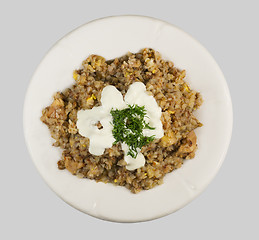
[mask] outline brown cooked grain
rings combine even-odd
[[[57,92],[54,96],[54,100],[51,105],[47,107],[43,110],[41,119],[48,127],[52,137],[56,140],[53,145],[63,149],[62,157],[58,164],[58,169],[67,169],[73,174],[98,181],[114,183],[114,184],[124,186],[129,189],[134,193],[152,188],[157,185],[162,183],[164,175],[182,166],[183,160],[193,158],[197,147],[196,140],[196,136],[193,130],[203,125],[193,116],[193,111],[200,107],[202,100],[200,93],[190,89],[186,82],[183,80],[185,76],[185,70],[178,70],[171,61],[166,61],[162,59],[159,53],[150,48],[146,48],[135,54],[129,53],[119,58],[112,60],[105,61],[103,57],[95,55],[90,55],[87,59],[83,61],[81,69],[75,71],[73,75],[76,83],[62,92]],[[144,83],[149,94],[153,95],[162,110],[162,115],[161,119],[163,126],[165,135],[160,139],[155,140],[151,143],[143,147],[141,151],[145,157],[147,163],[143,167],[130,172],[125,168],[124,154],[119,143],[111,148],[105,150],[104,154],[100,156],[96,156],[89,153],[88,149],[89,145],[89,139],[84,137],[79,134],[76,126],[77,116],[77,111],[81,109],[90,109],[100,104],[101,93],[103,88],[108,85],[114,85],[124,96],[131,84],[136,81],[140,81]]]

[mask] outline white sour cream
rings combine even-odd
[[[89,152],[94,155],[102,155],[106,148],[111,148],[115,140],[112,134],[112,117],[110,113],[111,109],[123,109],[127,107],[127,104],[136,104],[139,106],[145,106],[147,115],[145,120],[150,126],[155,128],[154,130],[146,129],[142,130],[145,136],[150,136],[154,135],[156,139],[163,137],[164,133],[162,124],[160,119],[161,117],[161,110],[153,96],[148,95],[144,84],[140,82],[135,82],[130,86],[128,91],[125,96],[125,101],[122,95],[114,86],[108,86],[103,89],[101,97],[101,106],[90,109],[77,111],[77,127],[80,134],[85,137],[88,137],[90,141]],[[140,153],[140,149],[138,149],[138,155],[135,159],[127,155],[128,147],[126,144],[122,143],[122,149],[124,152],[124,159],[127,163],[126,169],[130,170],[134,170],[145,165],[145,159],[142,153]],[[99,120],[103,127],[103,128],[99,130],[96,124]]]
[[[144,155],[140,152],[140,149],[138,149],[138,153],[136,158],[135,159],[128,155],[127,154],[128,150],[129,152],[129,148],[127,144],[123,143],[121,145],[122,149],[124,152],[124,160],[127,162],[126,169],[131,171],[139,168],[145,165],[145,159]]]

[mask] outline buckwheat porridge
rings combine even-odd
[[[73,76],[75,80],[75,84],[61,92],[57,92],[51,105],[43,109],[41,119],[49,128],[51,135],[55,140],[54,146],[59,147],[63,150],[61,158],[57,163],[60,170],[66,169],[74,175],[107,183],[124,186],[134,193],[152,188],[157,185],[162,184],[164,175],[176,169],[180,168],[185,160],[194,158],[197,147],[195,129],[202,126],[192,113],[201,106],[202,102],[201,94],[189,88],[188,84],[184,80],[186,71],[177,69],[172,62],[163,60],[158,52],[148,47],[135,54],[129,53],[121,57],[106,61],[102,56],[90,55],[82,64],[82,68],[74,71]]]

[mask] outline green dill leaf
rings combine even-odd
[[[110,112],[113,118],[112,124],[113,128],[112,133],[115,139],[114,144],[120,143],[126,143],[129,148],[127,155],[131,156],[132,158],[136,158],[138,153],[138,149],[140,149],[154,140],[155,136],[143,136],[143,130],[146,129],[154,130],[155,128],[150,126],[145,120],[146,114],[146,110],[144,106],[139,106],[135,104],[133,105],[128,105],[127,108],[120,110],[116,109],[112,109]]]

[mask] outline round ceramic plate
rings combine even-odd
[[[95,20],[80,27],[68,34],[53,46],[38,66],[28,88],[24,106],[24,132],[27,145],[31,156],[40,174],[54,192],[66,202],[77,209],[95,217],[107,220],[121,222],[134,222],[150,220],[167,215],[181,208],[198,196],[207,186],[215,176],[223,161],[230,141],[232,129],[232,106],[229,91],[223,75],[218,65],[206,49],[192,37],[176,27],[160,20],[139,16],[118,16]],[[205,125],[196,130],[198,141],[198,150],[194,159],[186,161],[181,168],[166,175],[163,184],[150,190],[134,194],[125,188],[103,183],[97,183],[93,180],[77,178],[66,170],[62,171],[58,170],[57,163],[61,155],[61,150],[52,146],[53,141],[47,126],[40,121],[41,111],[52,102],[52,96],[57,91],[61,91],[74,83],[72,76],[73,70],[79,68],[83,60],[90,54],[97,54],[109,59],[122,56],[128,52],[137,52],[146,46],[160,52],[163,58],[173,61],[176,67],[187,70],[186,80],[194,90],[201,92],[204,102],[201,108],[196,113],[197,118]]]

